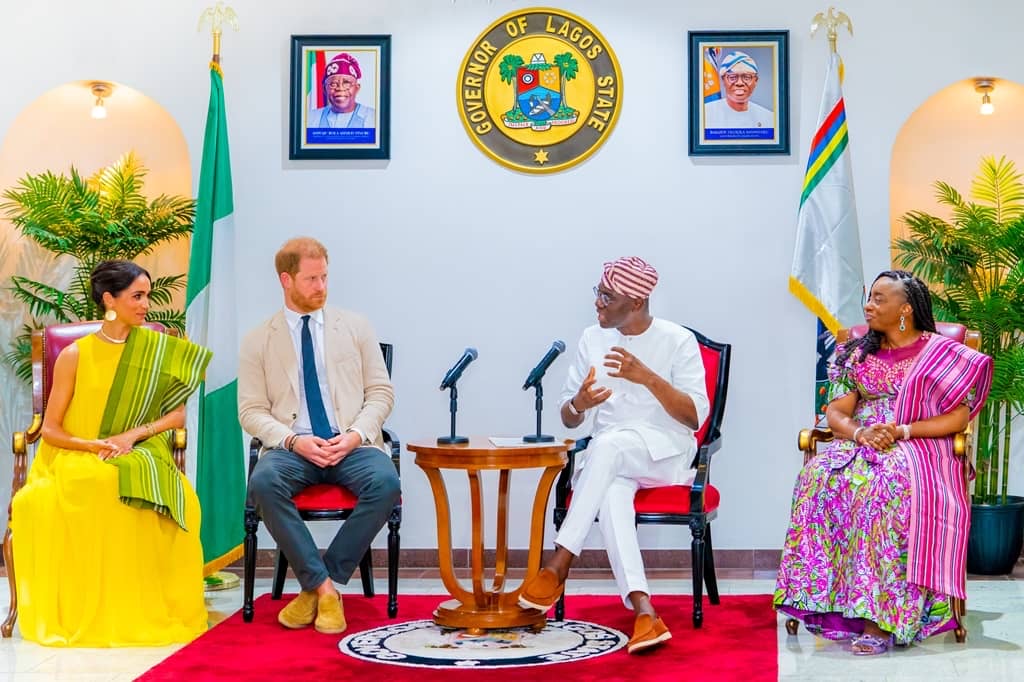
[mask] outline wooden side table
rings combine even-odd
[[[567,461],[567,452],[573,441],[546,443],[509,447],[496,447],[485,437],[473,436],[469,443],[457,445],[439,445],[433,442],[407,444],[408,449],[416,454],[415,463],[422,468],[431,484],[437,513],[439,562],[442,581],[453,598],[440,604],[434,612],[434,622],[443,627],[466,628],[476,634],[488,629],[527,626],[543,629],[547,614],[533,609],[523,609],[517,604],[522,585],[505,592],[508,548],[508,500],[511,469],[544,468],[533,500],[527,570],[524,583],[539,571],[544,539],[544,528],[548,496],[556,477]],[[440,469],[461,469],[467,472],[471,496],[472,546],[471,550],[472,590],[465,589],[455,577],[452,564],[451,515],[446,487]],[[488,589],[484,584],[484,567],[483,506],[479,473],[485,470],[499,470],[497,509],[497,535],[493,584]]]

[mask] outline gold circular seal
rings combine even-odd
[[[457,84],[457,97],[461,120],[474,143],[488,156],[509,168],[534,173],[549,173],[569,168],[594,154],[612,130],[618,118],[622,89],[622,77],[618,61],[604,37],[584,20],[560,9],[532,8],[504,15],[487,28],[476,40],[462,61]]]

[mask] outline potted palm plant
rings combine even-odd
[[[70,176],[48,172],[26,176],[2,195],[6,201],[0,208],[22,234],[58,258],[72,258],[71,282],[64,288],[18,275],[11,277],[10,289],[15,299],[25,304],[32,319],[3,358],[25,382],[31,380],[30,337],[32,329],[47,323],[97,319],[100,312],[91,297],[89,275],[98,262],[110,259],[132,259],[151,252],[157,245],[190,235],[194,223],[195,201],[189,197],[161,195],[149,201],[143,193],[146,168],[134,153],[129,152],[86,180],[71,166]],[[184,332],[184,311],[170,308],[174,292],[185,288],[185,274],[154,276],[150,296],[153,306],[147,318]]]
[[[981,332],[981,350],[994,359],[993,388],[978,418],[975,452],[976,479],[972,496],[972,521],[968,552],[968,572],[987,574],[1009,573],[1020,555],[1024,533],[1024,497],[1008,494],[1011,432],[1014,419],[1024,410],[1024,182],[1013,161],[985,156],[972,183],[969,201],[950,185],[941,181],[935,183],[937,201],[951,210],[949,221],[923,211],[910,211],[901,218],[910,230],[907,238],[895,240],[896,262],[930,283],[937,318],[959,322]]]

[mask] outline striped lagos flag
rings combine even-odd
[[[208,576],[242,556],[244,502],[246,487],[244,443],[237,410],[237,365],[238,351],[236,314],[232,185],[223,90],[223,73],[218,63],[211,62],[211,90],[197,197],[196,219],[192,237],[186,299],[186,330],[190,339],[211,349],[213,353],[204,384],[189,403],[188,418],[190,454],[187,461],[195,463],[194,481],[202,509],[201,539],[204,555],[204,575]]]
[[[833,335],[839,329],[863,322],[862,308],[864,285],[861,251],[855,207],[845,108],[841,88],[841,60],[834,51],[830,56],[817,128],[811,146],[800,201],[796,242],[788,289],[812,312],[816,314]]]

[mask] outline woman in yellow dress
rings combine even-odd
[[[42,428],[42,438],[24,487],[13,497],[11,525],[22,638],[49,646],[156,646],[190,641],[206,630],[199,501],[185,477],[174,467],[169,431],[185,424],[184,400],[199,386],[212,353],[196,344],[140,327],[148,313],[151,278],[140,266],[128,261],[104,261],[91,274],[92,297],[105,312],[102,328],[64,348],[54,364],[52,387]]]

